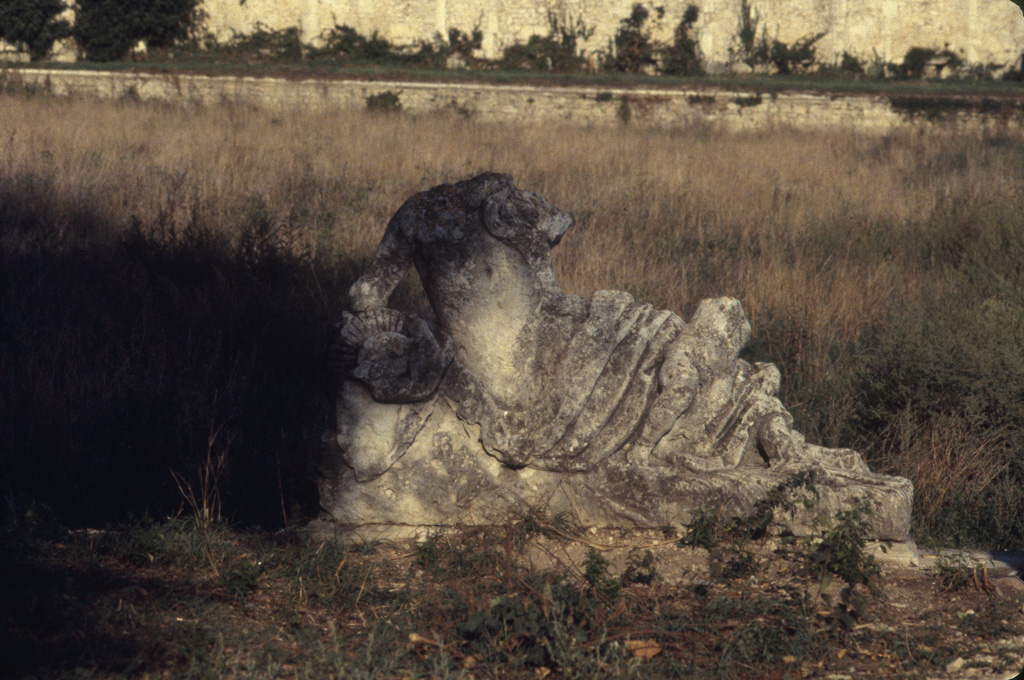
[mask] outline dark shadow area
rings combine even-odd
[[[331,403],[323,353],[330,328],[362,263],[354,258],[315,255],[295,227],[276,224],[259,205],[239,220],[238,233],[229,238],[195,223],[181,228],[111,227],[85,207],[55,217],[41,187],[21,187],[20,193],[0,187],[0,480],[4,514],[18,515],[35,506],[46,506],[64,526],[96,526],[136,516],[219,509],[229,522],[275,529],[316,512],[315,461]]]
[[[35,675],[50,677],[72,673],[79,669],[105,673],[128,673],[143,662],[160,654],[160,646],[152,636],[142,635],[132,625],[127,611],[118,617],[119,593],[131,592],[135,597],[140,593],[156,595],[162,586],[157,582],[141,581],[124,578],[89,562],[58,563],[53,557],[34,550],[32,543],[22,537],[13,541],[0,540],[0,665],[6,677],[25,677]],[[119,630],[109,624],[112,617],[126,624]]]

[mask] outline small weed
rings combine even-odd
[[[960,552],[943,554],[939,555],[936,560],[936,568],[938,572],[942,589],[948,592],[959,591],[972,582],[977,583],[977,575],[984,565],[964,550]]]
[[[585,580],[596,594],[607,601],[616,601],[620,596],[623,583],[621,579],[613,577],[608,571],[609,563],[595,548],[590,548],[583,563]]]
[[[709,559],[709,568],[713,577],[724,580],[732,580],[751,577],[760,570],[760,563],[751,551],[739,550],[713,552]]]
[[[225,435],[222,428],[215,428],[211,425],[204,459],[199,463],[195,485],[176,472],[171,473],[179,491],[192,512],[192,516],[198,528],[202,530],[208,529],[221,520],[221,496],[220,491],[221,481],[227,470],[228,452],[230,445],[229,435]]]
[[[750,539],[763,539],[779,512],[791,515],[800,510],[813,510],[818,503],[819,495],[815,486],[816,474],[814,470],[796,472],[770,491],[766,496],[755,504],[753,513],[735,523],[735,529],[746,534]]]
[[[687,527],[686,533],[679,540],[679,546],[711,549],[719,543],[718,532],[718,521],[715,516],[707,514],[704,510],[700,510],[697,515]]]
[[[737,633],[731,637],[725,645],[723,653],[723,661],[729,661],[733,656],[737,656],[747,663],[773,663],[780,659],[786,649],[787,637],[785,632],[776,626],[772,626],[759,623],[754,623],[745,626]]]
[[[389,90],[378,94],[367,96],[366,101],[367,110],[371,112],[391,114],[400,112],[403,108],[398,94]]]
[[[221,572],[221,585],[230,596],[237,597],[244,596],[257,589],[259,579],[265,569],[263,560],[255,558],[241,558],[232,563]]]
[[[870,528],[870,523],[863,508],[858,505],[850,509],[839,511],[835,514],[834,523],[823,534],[812,555],[813,562],[819,565],[823,571],[837,575],[849,584],[869,584],[878,574],[878,568],[872,557],[864,552],[866,537]]]
[[[583,533],[583,529],[568,512],[559,513],[552,517],[545,515],[543,511],[536,509],[531,509],[519,517],[510,519],[506,526],[506,540],[510,542],[510,547],[517,552],[521,551],[531,537],[542,536],[563,540],[571,539],[579,536]]]
[[[645,551],[641,557],[636,550],[631,550],[627,558],[627,564],[620,578],[622,585],[627,586],[633,584],[650,585],[658,578],[656,560],[650,549]]]
[[[380,545],[380,541],[376,540],[360,540],[348,546],[349,552],[359,555],[372,555],[377,551]]]
[[[630,98],[626,95],[622,95],[620,98],[620,102],[615,114],[622,124],[628,124],[632,118],[633,113]]]
[[[840,591],[839,599],[835,607],[836,619],[844,629],[850,630],[857,619],[862,618],[869,602],[857,587],[862,585],[874,598],[880,595],[878,580],[880,570],[873,557],[865,552],[866,540],[870,526],[867,510],[859,504],[847,510],[838,511],[832,518],[818,518],[824,529],[805,557],[806,568],[818,581],[820,595],[828,601],[824,591],[831,583],[833,576],[838,576],[846,585]]]
[[[440,559],[441,553],[441,548],[439,544],[437,535],[432,534],[416,544],[415,553],[415,562],[422,568],[428,570],[432,570],[436,568]]]
[[[130,525],[125,529],[114,534],[113,554],[139,566],[148,564],[193,567],[208,565],[216,568],[224,551],[223,534],[225,529],[221,524],[200,530],[194,522],[184,518],[170,518],[160,522],[146,520]]]
[[[501,664],[507,669],[520,665],[546,673],[554,668],[582,672],[594,662],[584,649],[599,643],[606,633],[602,599],[588,597],[588,592],[562,574],[548,574],[532,573],[524,575],[519,594],[503,594],[492,598],[485,607],[473,610],[455,628],[474,658],[488,657]],[[598,568],[606,579],[606,564]]]
[[[293,567],[297,575],[311,582],[324,582],[336,580],[339,574],[348,562],[348,554],[343,545],[336,541],[320,542],[316,547],[306,546],[297,552]]]

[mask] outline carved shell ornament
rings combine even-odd
[[[334,340],[331,345],[329,358],[332,372],[338,379],[354,379],[365,385],[377,401],[387,403],[411,403],[429,398],[436,390],[447,368],[454,358],[454,344],[449,336],[441,333],[440,343],[424,319],[387,308],[381,308],[357,313],[343,313],[342,320],[336,327]]]

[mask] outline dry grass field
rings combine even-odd
[[[67,493],[60,481],[41,482],[27,471],[52,455],[74,470],[94,469],[97,454],[117,468],[126,457],[165,491],[168,465],[184,473],[213,446],[230,447],[230,456],[252,458],[281,482],[271,491],[278,523],[294,514],[302,462],[316,431],[319,335],[343,307],[345,288],[371,254],[391,213],[413,192],[489,170],[504,171],[576,216],[576,224],[554,254],[563,287],[586,296],[609,287],[687,316],[704,296],[739,297],[755,329],[749,357],[777,362],[784,373],[784,398],[809,436],[833,445],[858,445],[877,466],[916,482],[921,536],[1009,546],[1022,533],[994,515],[1020,508],[1022,493],[1013,489],[1024,471],[1024,327],[1024,141],[1016,137],[913,133],[880,137],[773,130],[739,136],[703,129],[666,131],[489,125],[456,118],[345,114],[276,116],[236,106],[191,110],[163,106],[11,95],[0,98],[0,207],[5,284],[2,411],[7,489],[48,504],[78,504],[77,516],[98,520],[160,507],[158,500],[120,507]],[[281,450],[269,450],[258,421],[270,417],[281,434]],[[412,282],[400,291],[398,304],[423,306]],[[262,381],[295,381],[293,388],[262,385]],[[249,512],[242,491],[233,512]]]
[[[876,469],[908,476],[915,482],[917,541],[1020,549],[1024,537],[1024,150],[1018,136],[912,132],[880,137],[773,130],[732,136],[709,128],[674,130],[487,125],[460,118],[342,113],[276,115],[231,105],[202,109],[0,92],[0,578],[0,632],[13,642],[1,659],[21,674],[111,677],[147,673],[189,677],[601,677],[805,677],[836,671],[912,676],[944,669],[958,653],[942,647],[954,632],[976,648],[1020,627],[981,592],[943,603],[941,638],[924,609],[912,635],[888,614],[862,612],[849,599],[826,605],[807,589],[826,580],[791,554],[796,591],[784,580],[755,597],[728,584],[756,582],[768,562],[741,545],[719,555],[719,580],[685,590],[650,586],[640,560],[618,577],[595,556],[563,575],[532,571],[511,555],[517,532],[562,540],[567,528],[521,517],[491,537],[429,538],[410,552],[380,555],[378,546],[293,546],[265,533],[230,534],[212,519],[264,530],[300,523],[316,511],[313,464],[331,404],[322,351],[348,287],[370,258],[390,216],[411,193],[488,170],[505,171],[577,218],[554,257],[563,288],[584,295],[610,287],[688,316],[703,297],[730,295],[741,299],[755,330],[747,358],[778,363],[783,373],[783,399],[811,440],[860,448]],[[397,291],[394,304],[428,312],[412,278]],[[655,664],[620,640],[657,639]],[[189,487],[201,527],[164,517],[189,509]],[[806,547],[811,556],[836,558],[836,541]],[[856,560],[850,588],[872,569]],[[101,526],[110,532],[67,534],[68,528]],[[847,626],[855,614],[876,627]]]

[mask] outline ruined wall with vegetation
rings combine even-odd
[[[0,60],[37,59],[112,61],[153,48],[186,44],[191,48],[286,46],[289,59],[311,54],[352,55],[352,40],[371,47],[360,56],[372,58],[378,53],[427,53],[450,66],[487,60],[507,68],[542,68],[577,71],[582,64],[619,71],[682,74],[763,68],[768,72],[798,72],[831,66],[882,77],[937,75],[923,70],[922,63],[961,77],[985,77],[1023,72],[1024,22],[1018,0],[668,0],[321,0],[143,0],[126,6],[112,0],[0,0]],[[445,60],[454,52],[460,56],[454,63]]]
[[[670,41],[688,6],[694,4],[701,10],[694,29],[707,64],[726,63],[739,47],[737,36],[746,15],[760,36],[792,43],[823,33],[816,44],[819,62],[839,62],[844,52],[863,60],[900,61],[911,48],[949,49],[969,63],[1010,65],[1024,52],[1024,19],[1019,8],[1010,0],[872,0],[864,3],[847,0],[697,0],[660,0],[645,5],[651,10],[650,25],[654,39]],[[531,35],[548,35],[555,20],[560,26],[580,29],[582,50],[591,54],[607,51],[624,18],[629,16],[636,0],[244,0],[203,0],[204,26],[220,40],[230,39],[233,34],[250,32],[259,24],[271,29],[298,27],[304,42],[313,42],[336,25],[347,25],[367,36],[376,32],[393,43],[413,45],[457,29],[467,34],[479,29],[482,35],[481,56],[496,59],[508,45],[526,42]]]

